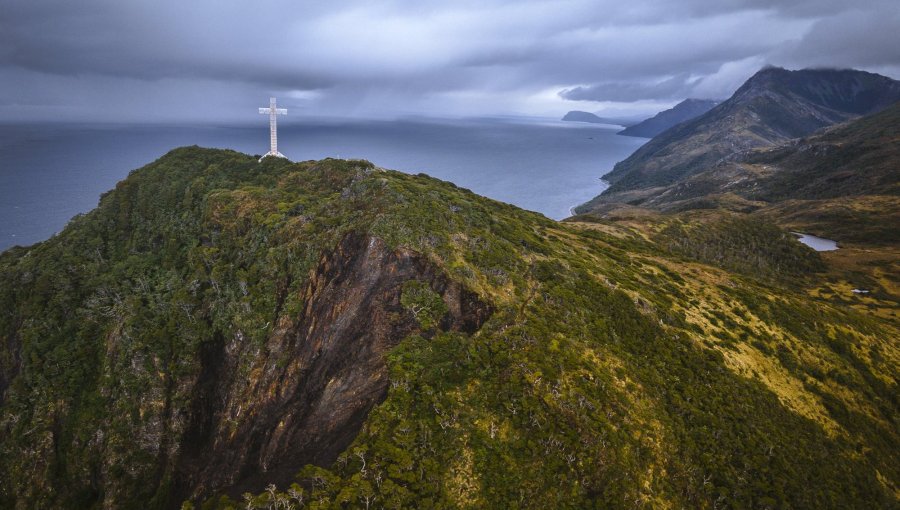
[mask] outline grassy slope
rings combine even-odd
[[[607,223],[557,223],[428,177],[377,171],[360,162],[329,161],[291,165],[275,160],[258,165],[249,157],[226,151],[179,149],[121,183],[94,212],[73,221],[61,235],[28,249],[14,249],[0,256],[0,345],[20,340],[24,367],[2,412],[2,503],[16,495],[29,504],[76,506],[96,501],[82,481],[97,471],[121,481],[123,500],[142,505],[158,495],[140,492],[149,459],[128,435],[129,421],[152,419],[154,406],[134,399],[151,379],[197,370],[197,349],[216,332],[248,331],[248,342],[264,335],[284,280],[299,289],[315,261],[348,230],[368,231],[394,245],[416,249],[495,305],[498,310],[477,334],[407,338],[390,356],[392,387],[386,401],[372,412],[362,433],[333,467],[307,469],[293,493],[261,494],[250,501],[266,506],[273,495],[321,508],[349,506],[426,507],[734,507],[874,508],[896,504],[899,486],[897,413],[898,331],[896,319],[867,313],[804,291],[816,275],[762,280],[702,263],[670,251],[654,231]],[[150,371],[123,366],[108,356],[110,334],[121,330]],[[289,292],[284,307],[300,309],[299,296]],[[109,432],[102,439],[91,436],[101,424]],[[113,460],[96,458],[97,451],[115,452]],[[167,401],[178,408],[177,387]],[[206,506],[232,507],[225,499]]]
[[[877,246],[897,246],[900,242],[900,233],[895,227],[900,219],[900,174],[900,102],[884,111],[772,149],[756,151],[728,164],[717,166],[667,188],[656,189],[640,206],[670,212],[719,208],[735,211],[750,212],[788,228],[813,233],[844,242]]]
[[[748,191],[748,198],[771,202],[790,198],[803,199],[821,199],[865,195],[889,195],[900,196],[900,169],[897,164],[900,147],[900,102],[879,113],[828,129],[816,135],[801,139],[790,145],[752,154],[746,158],[746,164],[776,168],[766,174],[752,191]]]

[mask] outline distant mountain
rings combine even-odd
[[[623,202],[638,204],[662,189],[703,171],[725,159],[732,159],[749,150],[777,145],[790,139],[808,135],[821,128],[880,111],[900,99],[900,82],[877,74],[852,70],[810,70],[790,71],[779,68],[767,68],[758,72],[739,88],[732,97],[699,117],[675,126],[650,141],[603,177],[612,184],[603,194],[578,209],[582,212],[605,202]]]
[[[750,166],[766,170],[738,187],[740,193],[752,199],[770,202],[792,198],[817,199],[877,194],[900,196],[900,105],[898,101],[881,112],[830,128],[807,138],[792,141],[772,149],[752,152],[741,158],[734,166]]]
[[[830,128],[809,137],[792,140],[773,148],[752,151],[729,161],[724,161],[647,198],[641,205],[664,211],[681,211],[714,207],[756,211],[787,225],[802,226],[848,241],[865,242],[871,244],[900,244],[900,189],[900,101],[879,113]]]
[[[699,116],[705,113],[717,105],[720,101],[689,98],[679,103],[671,109],[665,110],[648,119],[629,127],[618,133],[625,136],[652,138],[676,125]]]
[[[624,126],[626,127],[634,125],[640,121],[633,118],[623,118],[601,117],[589,112],[579,111],[569,111],[561,120],[566,121],[608,124]]]

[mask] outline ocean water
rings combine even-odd
[[[294,161],[333,157],[366,159],[382,167],[413,173],[422,172],[472,190],[480,194],[558,219],[570,216],[570,208],[588,200],[606,188],[599,178],[647,140],[614,135],[620,127],[534,119],[420,120],[384,121],[343,121],[325,120],[279,125],[279,150]],[[255,155],[268,151],[268,125],[262,117],[258,126],[161,126],[76,124],[28,125],[0,125],[0,251],[14,245],[28,245],[48,238],[62,229],[71,217],[96,207],[100,194],[110,189],[129,172],[151,162],[175,147],[189,145],[228,148]]]

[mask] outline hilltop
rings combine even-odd
[[[887,508],[897,504],[900,485],[897,380],[900,368],[895,292],[882,286],[866,297],[849,292],[848,273],[771,223],[727,215],[615,223],[603,220],[559,223],[432,178],[384,170],[364,161],[324,160],[297,163],[222,150],[179,148],[131,174],[101,199],[99,206],[45,242],[0,253],[0,506],[55,508],[174,508],[204,504],[204,508],[299,507],[301,500],[321,508],[498,507],[547,508],[714,507]]]

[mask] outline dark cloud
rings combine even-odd
[[[840,14],[820,18],[802,38],[792,44],[786,45],[774,53],[773,61],[790,65],[798,65],[842,67],[865,66],[875,68],[884,68],[897,67],[900,61],[900,7],[895,5],[893,9],[878,10],[854,9]]]
[[[382,115],[412,113],[460,114],[557,114],[582,102],[595,103],[593,107],[637,101],[635,108],[650,108],[685,97],[724,97],[762,65],[860,67],[897,76],[900,72],[900,51],[894,41],[900,28],[900,15],[893,2],[874,0],[854,5],[842,0],[629,0],[491,0],[442,2],[344,0],[338,3],[283,0],[264,0],[259,2],[111,0],[0,0],[0,120],[53,116],[74,119],[105,118],[111,110],[128,119],[238,119],[261,98],[277,93],[289,107],[304,113],[347,115]],[[202,106],[186,107],[202,98]]]
[[[559,94],[564,99],[576,101],[588,100],[595,101],[629,102],[652,99],[661,99],[666,100],[685,97],[690,89],[687,82],[690,77],[687,73],[672,77],[659,82],[653,83],[627,82],[617,82],[601,83],[588,86],[582,86],[562,90]]]

